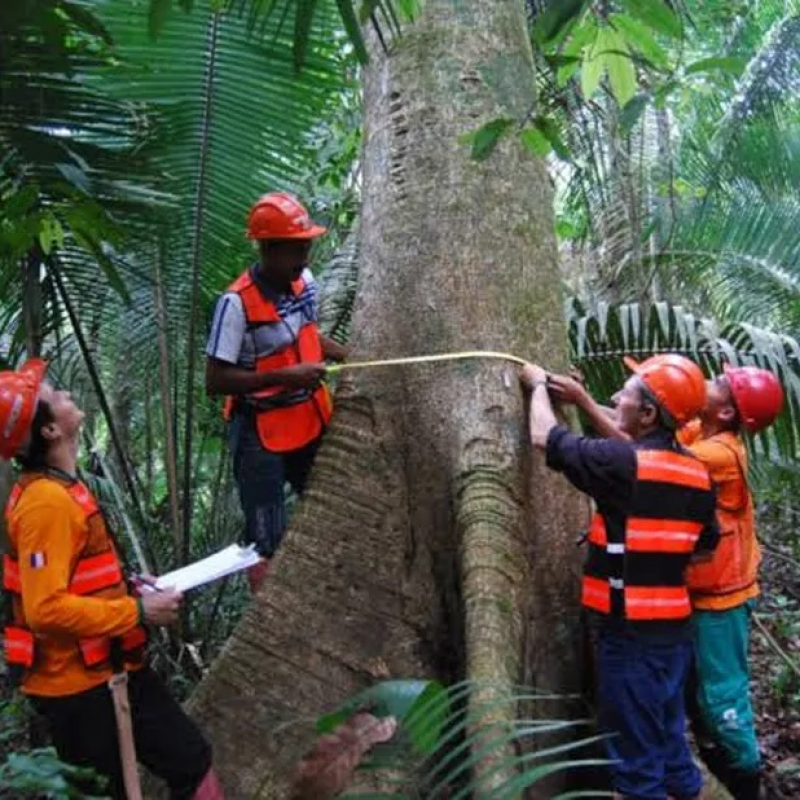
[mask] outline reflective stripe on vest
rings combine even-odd
[[[628,552],[692,553],[703,527],[701,523],[683,520],[639,518],[629,518],[627,522],[624,543],[608,543],[606,533],[604,520],[599,514],[595,514],[589,531],[589,542],[605,549],[610,554],[622,554]]]
[[[99,554],[79,560],[74,572],[68,588],[70,592],[80,595],[88,595],[116,585],[123,581],[123,575],[119,561],[113,551]]]
[[[81,595],[88,595],[116,585],[123,581],[123,574],[118,560],[113,550],[85,558],[79,560],[77,564],[68,588],[69,593]],[[17,595],[21,594],[21,586],[18,561],[7,554],[3,558],[3,588]]]
[[[5,512],[6,520],[8,518],[21,497],[22,492],[22,488],[18,482],[13,487],[6,503]]]
[[[111,660],[111,651],[112,641],[110,637],[103,636],[79,640],[79,645],[84,664],[90,668],[102,665]],[[122,652],[127,654],[144,647],[147,637],[145,630],[139,625],[123,634],[120,638]]]
[[[581,599],[583,606],[603,614],[611,614],[611,588],[623,591],[626,618],[633,621],[644,621],[658,619],[682,619],[690,616],[691,606],[687,591],[682,587],[629,587],[612,579],[608,581],[587,577],[583,581]]]
[[[702,462],[676,451],[637,451],[637,488],[633,493],[629,516],[611,523],[599,512],[593,516],[588,535],[589,549],[582,586],[582,605],[599,613],[622,615],[631,621],[681,620],[690,617],[691,605],[683,574],[706,522],[696,517],[694,498],[698,492],[710,492],[710,479]],[[668,495],[676,507],[663,507],[662,495]],[[607,524],[615,525],[609,531]]]
[[[332,413],[332,404],[328,388],[323,384],[314,390],[294,390],[281,386],[269,387],[247,396],[256,408],[256,423],[261,443],[264,448],[276,452],[285,452],[299,449],[318,438],[329,421]],[[255,354],[255,368],[257,373],[264,373],[304,363],[321,363],[324,358],[317,323],[306,319],[294,336],[293,342],[278,350]],[[240,295],[248,327],[284,323],[274,303],[265,298],[247,270],[227,289]],[[292,283],[292,292],[299,295],[306,287],[303,278]],[[233,401],[227,399],[225,407],[226,418],[230,416]]]
[[[19,571],[19,567],[17,561],[7,554],[3,555],[3,590],[17,594],[21,594],[21,587]]]
[[[686,587],[650,587],[624,586],[624,594],[626,617],[631,620],[640,621],[658,619],[681,619],[688,618],[691,614],[691,605]]]
[[[681,453],[666,451],[638,451],[637,456],[637,480],[667,483],[675,483],[696,488],[704,489],[709,487],[709,478],[708,471],[702,463]]]
[[[31,632],[23,628],[7,624],[4,629],[4,652],[6,664],[29,668],[34,664],[34,638]]]

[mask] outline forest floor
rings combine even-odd
[[[794,560],[791,548],[772,537],[765,549],[761,573],[762,596],[758,600],[752,628],[751,649],[752,689],[760,745],[765,762],[764,778],[765,796],[769,800],[797,800],[800,796],[800,563]]]

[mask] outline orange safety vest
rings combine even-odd
[[[71,481],[52,474],[32,473],[22,477],[12,490],[6,508],[7,520],[27,487],[37,480],[44,479],[53,480],[63,485],[84,514],[89,532],[86,546],[76,559],[67,591],[77,595],[113,599],[125,597],[128,593],[119,559],[99,505],[85,485],[78,481]],[[23,610],[19,567],[16,553],[13,549],[3,556],[3,588],[10,600],[10,623],[4,627],[4,651],[7,664],[26,670],[36,670],[36,637],[26,625]],[[106,668],[112,663],[112,637],[101,636],[79,639],[77,643],[84,666],[90,669]],[[137,625],[119,638],[121,656],[126,663],[138,664],[142,662],[147,638],[145,628]]]
[[[747,481],[747,457],[745,447],[739,438],[731,432],[723,432],[703,441],[713,442],[727,449],[735,458],[738,477],[734,480],[716,476],[713,462],[707,464],[717,489],[717,518],[720,530],[720,540],[711,560],[692,564],[687,571],[687,581],[695,608],[706,610],[724,610],[736,607],[759,594],[757,579],[761,553],[755,532],[754,508]]]
[[[330,420],[332,412],[332,402],[329,390],[324,383],[314,390],[298,390],[280,386],[271,387],[248,395],[247,400],[256,408],[256,422],[261,444],[265,449],[276,452],[285,452],[299,449],[318,438]],[[306,319],[293,336],[293,341],[279,350],[255,354],[255,369],[259,374],[303,363],[321,363],[324,358],[317,322]],[[253,329],[261,326],[285,324],[273,302],[265,298],[248,270],[229,286],[228,291],[237,293],[241,299],[248,328]],[[229,396],[225,404],[224,415],[227,420],[232,415],[237,399]],[[306,287],[305,281],[301,278],[291,284],[291,291],[298,296]]]
[[[611,514],[595,513],[588,534],[589,547],[582,585],[582,605],[596,612],[633,621],[681,621],[691,617],[691,603],[684,577],[685,568],[707,521],[698,512],[697,494],[710,492],[710,477],[701,462],[684,453],[666,450],[636,450],[637,468],[636,481],[627,515],[615,519]]]

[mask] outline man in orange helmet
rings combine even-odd
[[[229,436],[234,472],[245,517],[246,539],[255,544],[264,561],[247,573],[254,592],[265,576],[267,563],[281,543],[287,521],[284,486],[287,481],[299,495],[303,492],[322,435],[330,419],[332,407],[329,391],[323,382],[326,358],[341,361],[346,357],[346,349],[320,333],[317,323],[317,288],[307,264],[313,240],[327,231],[312,222],[305,208],[293,197],[284,193],[273,193],[262,196],[249,212],[247,236],[258,242],[259,261],[239,276],[219,299],[207,344],[206,388],[209,395],[227,395],[225,414],[230,423]]]
[[[721,534],[719,546],[711,559],[691,565],[686,575],[694,608],[695,640],[695,720],[701,756],[715,775],[727,786],[735,800],[758,800],[760,790],[761,762],[749,692],[748,648],[751,607],[759,592],[757,576],[761,555],[755,531],[753,502],[747,483],[747,454],[740,431],[756,434],[770,425],[781,411],[784,393],[776,377],[769,371],[753,367],[727,367],[707,385],[707,402],[697,419],[680,431],[679,440],[706,465],[717,490],[717,513]]]
[[[44,378],[45,362],[31,359],[17,371],[0,371],[0,458],[15,459],[23,469],[5,508],[10,548],[3,558],[3,587],[10,613],[4,631],[5,660],[9,671],[36,708],[46,718],[58,755],[67,763],[92,768],[109,780],[108,794],[120,800],[126,796],[111,687],[127,683],[135,746],[142,763],[168,783],[172,800],[222,800],[222,790],[211,767],[211,749],[201,733],[145,663],[146,625],[168,625],[176,620],[182,596],[174,591],[153,592],[137,598],[128,591],[117,547],[95,498],[76,475],[79,430],[84,416],[68,392],[55,390]]]
[[[684,689],[692,658],[691,603],[684,572],[691,558],[715,548],[719,537],[714,514],[714,496],[706,468],[677,445],[675,429],[698,413],[705,403],[705,383],[699,367],[685,357],[671,355],[652,358],[640,364],[625,361],[634,373],[614,397],[614,424],[629,440],[584,438],[559,425],[552,408],[547,386],[563,383],[563,378],[549,377],[541,367],[525,365],[520,379],[531,392],[530,425],[533,445],[546,451],[547,464],[595,500],[597,511],[590,527],[581,601],[589,616],[594,634],[599,725],[610,735],[606,741],[615,796],[632,800],[687,800],[700,796],[702,778],[691,756],[685,730]]]
[[[705,464],[717,491],[717,514],[721,535],[719,546],[710,559],[695,561],[686,572],[694,610],[695,665],[689,705],[701,755],[711,771],[725,784],[736,800],[757,800],[760,792],[761,763],[749,690],[748,648],[751,607],[759,592],[757,576],[761,553],[755,533],[753,501],[747,484],[747,453],[741,437],[742,429],[753,435],[767,428],[780,413],[784,400],[782,386],[771,372],[751,366],[731,367],[726,365],[722,374],[707,382],[707,401],[699,416],[680,429],[677,439]],[[560,399],[580,406],[600,435],[628,439],[608,410],[596,403],[579,381],[563,376],[553,376],[550,386]]]

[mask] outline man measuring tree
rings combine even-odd
[[[714,495],[705,465],[685,452],[675,440],[676,429],[697,415],[705,405],[706,389],[702,372],[692,361],[677,355],[654,356],[641,364],[625,360],[634,373],[614,397],[614,416],[609,425],[629,440],[582,438],[557,423],[547,389],[562,393],[564,378],[551,379],[540,366],[524,366],[520,379],[531,392],[531,437],[534,445],[546,451],[548,466],[563,473],[568,480],[595,500],[598,508],[590,526],[581,600],[591,619],[597,668],[599,725],[610,736],[605,741],[616,798],[693,800],[699,796],[703,780],[691,757],[685,730],[684,690],[692,661],[691,601],[684,571],[692,558],[712,553],[720,538],[714,516]],[[600,421],[609,419],[600,411]]]
[[[210,395],[226,395],[225,416],[230,423],[229,437],[234,473],[245,518],[247,541],[254,543],[265,561],[247,572],[252,590],[256,590],[265,576],[268,561],[280,546],[287,523],[285,485],[287,481],[299,495],[303,492],[321,437],[333,413],[330,393],[323,381],[326,358],[343,361],[347,349],[320,333],[317,323],[317,286],[307,265],[313,241],[327,231],[312,222],[305,208],[294,197],[280,192],[264,195],[251,209],[247,225],[247,237],[258,242],[259,260],[237,278],[218,301],[207,345],[206,387]]]

